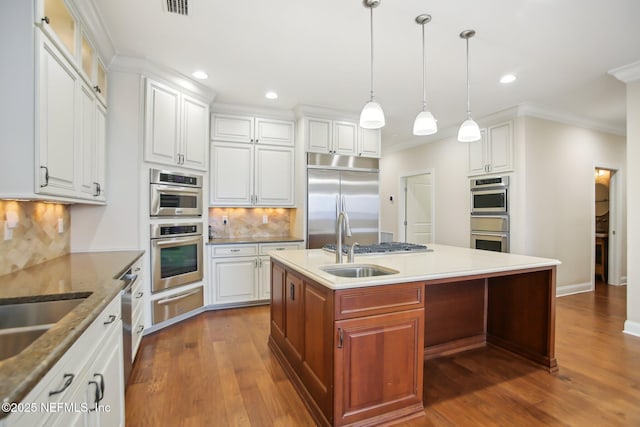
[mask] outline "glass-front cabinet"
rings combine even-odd
[[[44,31],[67,51],[66,53],[72,57],[76,57],[77,47],[77,21],[66,4],[64,0],[38,0],[39,7],[36,13],[36,23],[41,24]]]

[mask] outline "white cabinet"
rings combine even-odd
[[[295,152],[293,134],[293,122],[256,118],[246,116],[212,115],[212,134],[214,138],[211,148],[210,205],[219,206],[264,206],[279,207],[294,206],[294,172]]]
[[[80,180],[79,187],[80,191],[97,200],[105,201],[106,165],[106,108],[96,98],[94,92],[83,83],[80,87],[80,130],[79,155],[80,160],[78,174]]]
[[[207,165],[206,161],[208,153],[208,109],[207,105],[162,83],[147,78],[146,89],[145,118],[145,161],[206,171]]]
[[[70,348],[27,395],[21,402],[37,405],[37,410],[33,412],[11,413],[6,420],[4,427],[68,426],[124,426],[124,379],[122,349],[121,299],[118,294],[88,327]],[[95,406],[96,399],[101,407],[102,411],[91,411]],[[43,412],[41,404],[53,409],[49,412]]]
[[[131,356],[132,362],[134,361],[144,332],[144,296],[142,271],[142,257],[131,268],[133,274],[137,276],[132,286],[131,293],[132,304],[131,309],[132,316],[131,331],[131,337],[132,341],[131,346]]]
[[[513,170],[513,121],[493,125],[481,130],[481,140],[477,142],[472,142],[468,143],[468,172],[469,176],[497,173],[509,172]]]
[[[302,245],[298,242],[284,243],[271,243],[249,244],[221,245],[210,246],[211,254],[209,274],[209,294],[211,299],[210,303],[216,305],[250,303],[257,301],[270,300],[270,277],[271,265],[268,253],[272,251],[292,249],[300,249]]]
[[[302,120],[303,132],[307,152],[368,157],[379,157],[381,140],[380,137],[380,130],[362,129],[355,122],[311,117],[304,117]]]

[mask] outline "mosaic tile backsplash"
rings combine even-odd
[[[280,208],[209,208],[209,225],[213,228],[214,237],[221,238],[289,236],[290,232],[291,223],[290,219],[291,215],[290,209]],[[223,215],[229,219],[226,227],[223,223]],[[267,224],[263,224],[263,216],[267,215]]]
[[[0,275],[8,274],[70,253],[70,214],[68,205],[37,202],[24,202],[0,200],[0,236]],[[7,212],[16,212],[18,220],[17,226],[13,230],[13,239],[4,241]],[[58,233],[58,221],[61,217],[63,222],[64,232]]]

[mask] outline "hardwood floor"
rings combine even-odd
[[[640,338],[622,334],[626,308],[626,288],[598,285],[595,292],[564,297],[557,300],[556,345],[559,373],[552,374],[501,350],[489,347],[425,362],[424,400],[425,406],[424,416],[398,425],[409,426],[463,426],[467,425],[532,426],[640,426]],[[314,422],[267,346],[269,311],[267,306],[208,312],[144,338],[130,379],[126,397],[126,426],[313,426]]]

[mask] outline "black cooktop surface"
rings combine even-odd
[[[355,254],[377,254],[403,252],[423,252],[432,251],[426,245],[398,242],[385,242],[372,245],[360,245],[355,248]],[[336,248],[336,244],[328,244],[323,247],[324,250],[335,253]],[[349,245],[343,245],[343,253],[348,253],[349,249]]]

